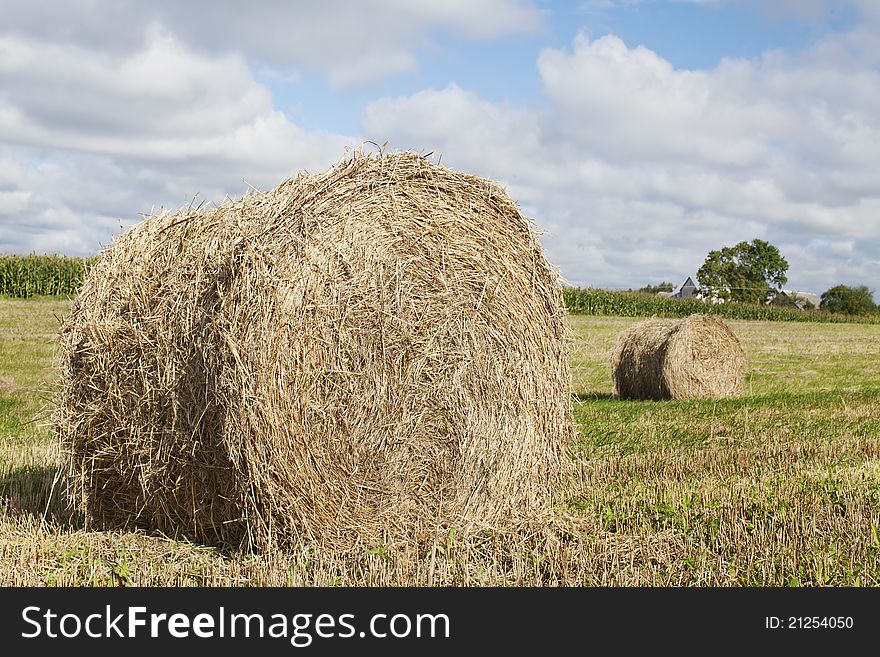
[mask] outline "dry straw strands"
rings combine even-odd
[[[650,399],[654,400],[738,397],[743,391],[746,357],[738,339],[721,318],[710,315],[693,315],[685,319],[675,320],[652,319],[637,324],[622,332],[612,359],[612,372],[616,395],[621,399]]]
[[[106,248],[90,273],[62,329],[63,370],[56,417],[73,501],[96,526],[143,527],[204,542],[270,548],[302,539],[341,544],[436,531],[444,523],[498,523],[546,508],[571,424],[565,316],[560,289],[530,223],[501,188],[485,180],[437,166],[415,153],[369,156],[357,153],[323,174],[297,176],[267,193],[255,193],[210,211],[187,210],[148,217]]]

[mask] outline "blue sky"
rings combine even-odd
[[[442,164],[498,180],[536,223],[549,257],[572,283],[619,288],[683,279],[696,271],[709,250],[757,237],[775,243],[790,262],[788,288],[819,292],[840,282],[880,288],[880,8],[873,0],[584,0],[453,0],[434,2],[325,0],[321,3],[252,0],[246,13],[234,2],[37,1],[0,2],[0,252],[93,253],[146,212],[179,207],[195,197],[215,204],[246,192],[248,184],[267,189],[300,170],[323,170],[368,140],[441,156]]]
[[[510,102],[535,106],[542,102],[540,78],[535,64],[543,48],[564,48],[576,33],[584,33],[595,39],[613,33],[632,46],[643,45],[660,54],[677,68],[692,69],[714,68],[724,58],[755,58],[770,50],[799,51],[820,41],[826,34],[851,29],[859,16],[853,6],[844,4],[793,11],[775,11],[760,3],[716,2],[616,2],[609,0],[590,2],[543,1],[535,4],[543,16],[533,29],[485,42],[477,42],[464,36],[441,30],[431,34],[418,49],[419,66],[416,71],[363,85],[335,88],[319,70],[295,70],[290,80],[263,74],[261,78],[273,92],[276,106],[306,127],[328,129],[347,134],[357,134],[364,105],[377,96],[401,96],[426,88],[442,88],[453,82],[464,88],[479,90],[480,96],[494,102]],[[259,76],[260,61],[252,62]]]
[[[306,127],[328,129],[351,135],[358,131],[364,105],[377,96],[401,96],[426,88],[442,88],[451,83],[480,92],[481,97],[492,101],[537,105],[541,103],[541,85],[535,61],[546,47],[564,48],[578,32],[596,38],[612,33],[631,46],[644,45],[680,69],[712,69],[724,58],[755,58],[770,50],[799,51],[821,40],[826,34],[850,30],[857,23],[858,13],[853,6],[844,4],[797,11],[773,10],[760,3],[675,1],[671,2],[616,2],[608,0],[589,2],[546,1],[535,3],[543,17],[531,30],[480,43],[464,36],[441,30],[429,34],[418,50],[419,66],[416,71],[363,85],[335,88],[319,70],[284,69],[273,75],[261,74],[261,62],[254,62],[254,71],[272,90],[277,107]]]

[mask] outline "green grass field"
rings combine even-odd
[[[22,300],[0,299],[0,585],[485,585],[880,585],[880,325],[747,321],[729,322],[749,354],[747,393],[742,399],[711,402],[623,402],[612,399],[609,359],[617,334],[638,319],[613,317],[572,317],[574,412],[581,432],[570,450],[574,473],[559,491],[555,521],[524,528],[524,533],[443,531],[429,547],[366,546],[340,555],[305,544],[295,553],[264,555],[226,553],[166,537],[133,533],[89,531],[78,517],[67,514],[54,481],[58,458],[47,416],[55,371],[55,330],[69,302],[48,299]]]

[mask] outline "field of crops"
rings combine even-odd
[[[444,529],[428,547],[369,545],[341,554],[310,543],[290,553],[264,555],[230,552],[169,537],[135,532],[93,531],[65,510],[55,478],[60,457],[49,424],[49,402],[56,373],[56,333],[59,319],[69,308],[69,301],[0,299],[0,585],[571,585],[829,586],[880,585],[880,325],[752,321],[731,321],[749,357],[746,392],[741,399],[701,402],[624,402],[613,399],[608,361],[618,333],[638,320],[626,317],[572,316],[569,321],[575,339],[571,362],[574,387],[573,411],[580,433],[569,449],[573,473],[559,488],[554,522],[519,533]]]
[[[738,304],[715,304],[697,299],[678,299],[634,292],[622,292],[588,288],[565,288],[562,295],[569,314],[580,315],[636,317],[686,317],[694,313],[717,314],[729,319],[780,321],[848,323],[880,323],[880,313],[858,317],[815,310],[808,311],[764,305]],[[36,296],[71,296],[76,293],[88,269],[98,259],[50,255],[32,255],[27,256],[11,255],[0,255],[0,295],[16,298],[28,298]]]
[[[788,321],[805,322],[835,322],[880,323],[880,314],[856,317],[843,314],[834,314],[818,310],[803,310],[765,305],[730,303],[717,304],[695,298],[679,299],[635,292],[621,292],[587,288],[566,288],[563,292],[566,307],[571,314],[602,316],[647,317],[651,316],[677,318],[697,313],[720,315],[728,319],[741,320]]]
[[[52,296],[73,295],[80,285],[90,265],[94,262],[95,258],[82,258],[54,255],[40,255],[32,254],[23,256],[15,255],[0,255],[0,295],[22,298],[37,296]]]

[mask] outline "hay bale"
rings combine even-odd
[[[503,190],[488,181],[436,166],[417,154],[407,153],[375,156],[355,155],[322,174],[297,176],[267,193],[254,193],[210,211],[189,210],[146,217],[101,253],[61,329],[63,368],[56,418],[73,500],[97,527],[144,527],[203,542],[266,548],[305,539],[328,543],[434,531],[439,523],[496,523],[546,506],[571,422],[565,315],[560,289],[530,224]]]
[[[737,337],[719,316],[693,315],[685,319],[673,320],[652,319],[637,324],[622,332],[612,359],[612,373],[616,396],[621,399],[650,399],[655,400],[721,398],[739,396],[743,391],[746,357]]]

